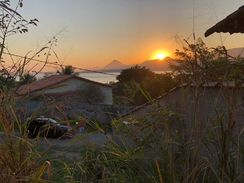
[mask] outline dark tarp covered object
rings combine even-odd
[[[219,22],[215,25],[206,31],[205,36],[206,37],[214,33],[215,32],[220,33],[220,32],[233,34],[234,33],[244,33],[244,6],[241,6],[238,10],[231,14],[221,21]]]

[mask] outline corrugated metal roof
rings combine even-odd
[[[159,97],[155,99],[151,102],[148,102],[142,105],[138,106],[133,109],[128,113],[121,116],[119,117],[125,117],[130,115],[150,105],[154,102],[158,101],[172,93],[181,88],[192,87],[209,88],[218,88],[216,89],[223,88],[233,88],[237,87],[243,89],[244,87],[244,82],[240,83],[240,85],[238,85],[233,81],[225,81],[221,82],[207,82],[201,85],[193,84],[194,83],[188,84],[184,84],[180,86],[175,87],[169,91],[165,93]]]
[[[106,87],[110,87],[111,86],[101,83],[100,83],[83,78],[73,75],[52,75],[54,76],[47,77],[29,84],[23,85],[17,89],[16,93],[19,95],[26,95],[35,91],[41,90],[49,87],[60,83],[73,78],[75,79],[79,79],[87,82]]]

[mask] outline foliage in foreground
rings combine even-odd
[[[11,95],[5,95],[0,101],[0,163],[0,182],[18,183],[23,182],[43,182],[44,177],[49,177],[48,169],[50,168],[50,162],[41,160],[41,154],[36,151],[36,143],[27,138],[26,131],[26,124],[20,121],[18,117],[15,112],[14,104]]]
[[[139,182],[173,182],[171,183],[180,182],[184,183],[203,182],[220,183],[224,182],[233,183],[240,183],[244,180],[243,169],[244,164],[243,159],[244,152],[243,131],[237,138],[232,131],[228,128],[221,119],[221,115],[212,122],[212,127],[205,131],[198,132],[203,135],[196,134],[196,128],[192,126],[189,133],[186,132],[184,121],[182,120],[181,116],[165,108],[159,108],[156,104],[154,110],[148,113],[148,117],[156,117],[153,122],[144,118],[132,118],[128,119],[129,124],[125,124],[120,120],[115,120],[113,123],[114,130],[112,138],[107,134],[107,143],[103,146],[95,146],[91,145],[76,153],[79,156],[73,159],[68,154],[72,155],[78,147],[77,145],[72,148],[68,148],[66,152],[68,156],[61,156],[55,159],[50,159],[53,166],[53,175],[52,180],[56,182]]]

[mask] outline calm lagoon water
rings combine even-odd
[[[80,72],[78,75],[78,76],[94,81],[102,83],[107,83],[107,84],[111,82],[115,82],[117,81],[116,76],[117,76],[121,73],[119,72],[108,72],[108,74],[99,73],[89,72]],[[40,79],[46,76],[49,76],[55,74],[53,73],[41,73],[38,75],[38,79]],[[164,71],[156,71],[154,72],[159,74],[161,73],[164,73]]]
[[[116,76],[117,76],[121,73],[119,72],[108,72],[108,74],[97,73],[87,72],[83,72],[79,73],[79,76],[87,79],[103,83],[117,82]],[[158,74],[165,73],[165,71],[153,71]]]
[[[120,74],[120,72],[108,72],[108,74],[97,73],[91,72],[82,72],[78,73],[78,76],[94,81],[102,83],[107,83],[114,82],[118,81],[116,79],[116,76]],[[42,73],[38,74],[37,79],[42,79],[44,77],[50,76],[55,74],[56,73],[49,72],[47,73]]]
[[[80,75],[79,76],[90,80],[95,81],[102,83],[106,83],[115,82],[117,81],[116,76],[117,76],[121,73],[119,72],[110,72],[107,74],[98,73],[86,72],[82,72],[78,74]]]

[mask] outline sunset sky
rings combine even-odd
[[[31,50],[37,49],[54,35],[61,31],[57,48],[56,49],[62,63],[87,68],[102,67],[115,59],[119,60],[126,64],[138,63],[151,58],[154,53],[158,50],[165,50],[174,53],[175,49],[182,46],[179,39],[187,38],[193,33],[193,16],[195,19],[195,28],[196,36],[204,38],[203,40],[210,46],[214,46],[221,45],[221,41],[220,34],[214,34],[205,39],[204,32],[210,27],[237,9],[243,4],[243,0],[140,0],[24,0],[24,6],[20,12],[27,18],[36,18],[40,21],[38,27],[30,29],[30,33],[23,35],[16,35],[9,40],[8,45],[13,53],[24,54]],[[243,47],[244,43],[244,35],[237,34],[237,35],[222,34],[222,41],[227,48]]]

